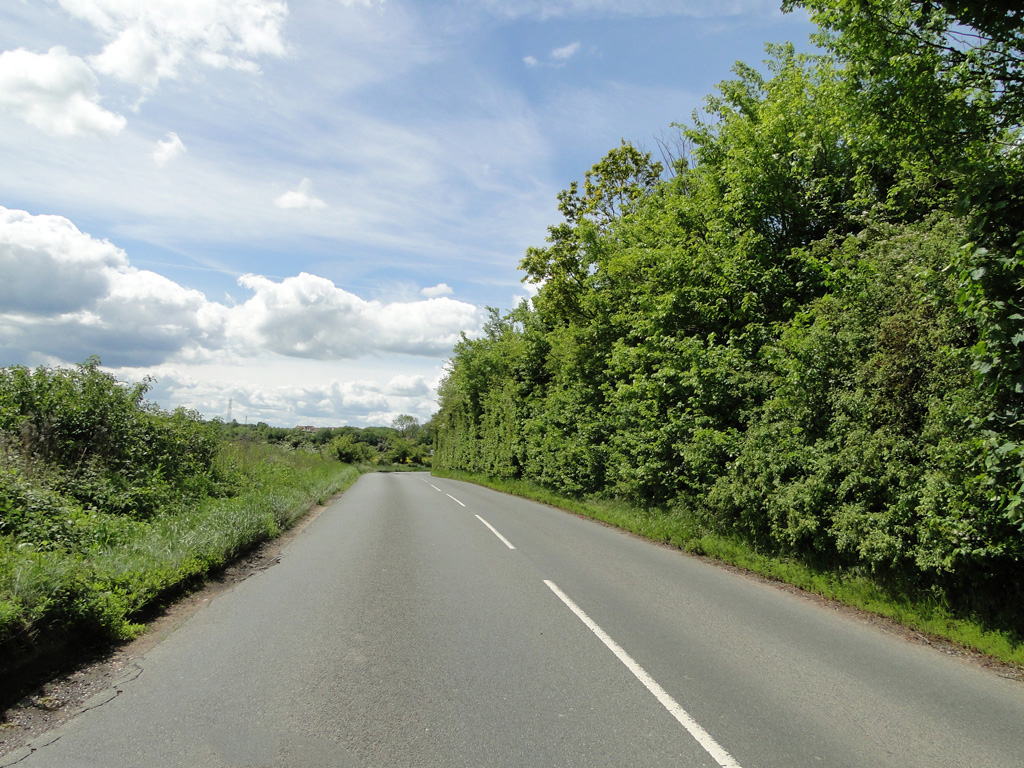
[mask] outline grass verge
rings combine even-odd
[[[230,476],[231,482],[223,494],[144,520],[122,522],[88,548],[44,551],[17,542],[11,537],[0,537],[0,675],[70,644],[131,638],[143,630],[138,616],[168,595],[197,584],[244,553],[290,528],[312,508],[350,486],[367,468],[326,460],[319,455],[250,442],[224,444],[218,457],[222,476]]]
[[[896,594],[861,574],[817,569],[799,561],[757,552],[745,541],[708,531],[695,520],[681,511],[643,510],[619,501],[569,498],[528,481],[496,478],[435,468],[432,475],[469,482],[546,504],[606,523],[656,542],[668,544],[686,552],[707,557],[889,619],[915,631],[954,643],[1024,671],[1024,643],[1008,632],[989,629],[968,617],[958,616],[935,600]]]

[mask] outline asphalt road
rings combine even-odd
[[[824,768],[1024,766],[1024,687],[959,660],[908,642],[809,600],[550,508],[424,474],[367,474],[285,548],[281,562],[217,597],[142,658],[132,678],[96,700],[94,707],[34,743],[35,751],[1,757],[24,768],[237,767],[497,766]]]

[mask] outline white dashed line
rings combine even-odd
[[[461,506],[465,507],[466,505],[462,502],[453,496],[449,494],[446,494],[448,497],[457,503]]]
[[[479,515],[475,515],[486,527],[490,529],[492,533],[500,539],[509,549],[514,550],[515,546],[489,523]]]
[[[722,768],[741,768],[734,758],[723,748],[633,659],[578,606],[550,580],[543,581],[562,601],[613,653],[644,685],[672,715],[698,742]]]

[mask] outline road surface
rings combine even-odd
[[[1024,767],[1024,685],[899,638],[809,600],[558,510],[423,473],[366,475],[284,548],[281,562],[220,595],[142,657],[129,680],[96,700],[93,708],[0,762],[25,768],[242,767],[346,768],[350,766],[655,768],[659,766],[763,768]]]

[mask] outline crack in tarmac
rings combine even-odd
[[[67,719],[62,722],[54,729],[45,733],[42,740],[30,742],[6,757],[15,759],[0,763],[0,768],[10,768],[20,763],[36,752],[52,745],[60,740],[66,727],[76,718],[86,712],[97,709],[111,702],[124,692],[126,686],[140,677],[144,670],[141,664],[133,662],[128,666],[128,671],[119,675],[109,687],[91,696],[80,705],[66,713]]]

